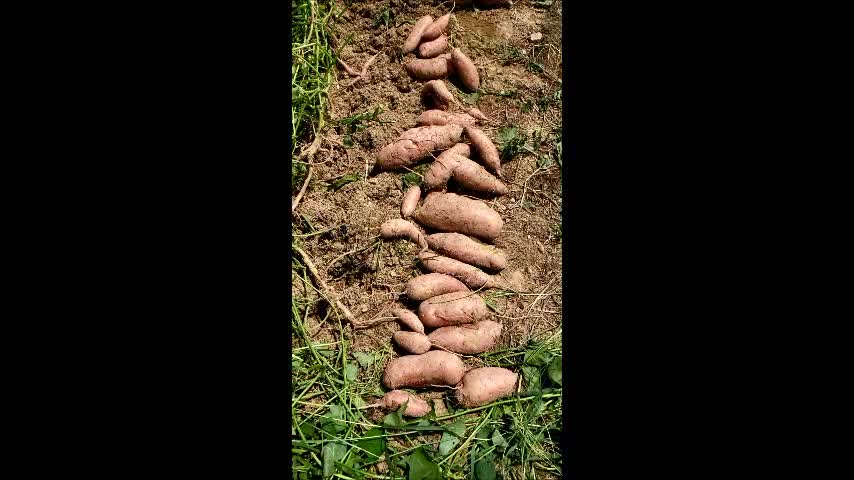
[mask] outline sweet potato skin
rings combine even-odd
[[[491,245],[485,244],[465,235],[453,232],[432,234],[427,236],[427,241],[429,248],[443,255],[471,265],[495,271],[503,270],[506,266],[507,260],[503,252]]]
[[[488,193],[500,196],[507,195],[509,191],[505,184],[491,174],[483,167],[470,159],[462,158],[457,164],[451,175],[458,184],[470,190]]]
[[[404,67],[408,74],[412,77],[419,80],[429,80],[445,78],[453,72],[453,65],[451,61],[452,53],[446,53],[431,59],[415,59],[406,63]]]
[[[433,80],[426,82],[422,91],[422,102],[429,107],[435,107],[436,109],[443,110],[447,109],[448,105],[455,102],[453,95],[442,80]]]
[[[446,149],[459,141],[462,134],[463,127],[455,124],[450,124],[439,126],[426,126],[410,129],[403,133],[399,139],[381,149],[377,156],[376,164],[374,168],[380,170],[391,170],[412,165],[433,151]]]
[[[405,331],[397,331],[393,333],[393,340],[402,348],[408,352],[414,354],[422,354],[430,350],[431,346],[430,339],[422,333]]]
[[[386,393],[382,398],[381,402],[386,409],[391,410],[396,410],[406,402],[407,406],[403,414],[404,416],[415,417],[420,417],[429,413],[431,409],[428,403],[415,395],[401,390],[393,390]]]
[[[441,385],[454,386],[462,379],[465,372],[465,367],[462,361],[458,356],[448,352],[433,350],[420,355],[410,355],[402,356],[390,361],[386,366],[383,377],[383,383],[387,388],[394,389],[405,387],[426,387],[432,385]]]
[[[483,320],[475,324],[467,325],[440,327],[429,334],[428,338],[433,345],[461,354],[477,354],[493,349],[503,329],[499,323],[489,320]]]
[[[438,188],[443,188],[451,176],[453,171],[457,164],[457,160],[453,159],[455,155],[467,157],[471,154],[468,144],[459,143],[440,154],[430,166],[423,176],[423,186],[426,190],[430,190]]]
[[[484,121],[488,121],[488,119],[479,109],[475,108],[471,108],[467,113],[474,118],[478,120]]]
[[[456,398],[460,405],[469,408],[486,405],[502,397],[512,394],[515,388],[519,375],[507,369],[496,367],[484,367],[469,370],[457,386]]]
[[[401,214],[403,218],[407,218],[411,216],[417,206],[419,200],[421,195],[421,190],[419,186],[413,185],[408,188],[404,195],[401,206]]]
[[[383,222],[380,227],[380,232],[383,239],[389,239],[406,238],[420,246],[422,249],[427,248],[426,238],[416,225],[410,221],[402,219],[393,219]]]
[[[471,142],[472,146],[479,156],[486,167],[498,176],[502,176],[499,152],[494,144],[484,132],[477,128],[472,126],[464,127],[465,133]]]
[[[451,62],[453,66],[452,69],[457,75],[463,87],[469,91],[474,91],[478,89],[479,85],[479,76],[478,71],[473,61],[458,48],[455,48],[452,52],[452,57]]]
[[[429,25],[424,31],[421,37],[421,41],[429,41],[437,38],[448,30],[447,29],[451,15],[450,12],[438,18]]]
[[[409,280],[405,288],[405,293],[411,300],[422,301],[437,296],[452,292],[469,291],[467,286],[457,279],[451,276],[439,273],[431,273],[418,276]],[[418,320],[421,327],[420,333],[424,333],[423,324]]]
[[[398,322],[403,328],[407,328],[412,331],[417,333],[424,334],[425,332],[423,324],[415,313],[409,310],[401,308],[397,308],[390,311],[394,316],[398,318]]]
[[[438,38],[422,43],[418,47],[418,55],[422,58],[432,58],[446,51],[448,47],[448,41],[447,36],[441,34]]]
[[[491,315],[483,299],[474,292],[454,292],[430,298],[422,302],[418,308],[418,315],[425,327],[434,328],[477,322],[488,319]]]
[[[432,192],[427,195],[422,203],[421,207],[416,210],[412,217],[421,224],[443,232],[456,232],[475,237],[488,242],[493,241],[500,233],[503,227],[503,221],[498,213],[493,210],[484,202],[467,198],[451,193]]]
[[[421,41],[424,31],[433,23],[433,19],[429,14],[418,19],[404,43],[401,51],[405,54],[414,51]]]
[[[446,274],[458,279],[472,289],[489,288],[495,288],[499,286],[497,281],[493,277],[476,267],[448,257],[442,256],[426,250],[422,250],[418,255],[419,260],[426,269],[432,272]]]
[[[431,109],[423,112],[417,117],[416,122],[417,125],[440,125],[455,124],[463,126],[476,125],[476,119],[465,113],[457,113],[447,112],[437,109]]]

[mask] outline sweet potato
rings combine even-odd
[[[406,402],[407,405],[403,415],[411,417],[420,417],[429,413],[431,409],[428,403],[415,395],[401,390],[392,390],[385,394],[381,400],[381,406],[389,410],[396,410]]]
[[[454,292],[430,298],[422,302],[418,308],[418,314],[425,327],[434,328],[477,322],[489,319],[490,313],[483,299],[474,292]]]
[[[476,267],[423,249],[418,255],[419,260],[426,269],[432,272],[446,274],[458,279],[472,289],[487,288],[495,288],[499,286],[498,282],[491,276]]]
[[[390,239],[405,238],[419,245],[422,249],[427,248],[427,243],[424,235],[415,224],[407,220],[399,219],[392,219],[382,223],[380,229],[381,235],[383,239]]]
[[[402,48],[402,52],[405,54],[414,51],[421,41],[424,31],[433,23],[433,19],[429,14],[418,19],[413,27]]]
[[[418,46],[418,55],[422,58],[432,58],[446,51],[448,47],[448,38],[444,35],[442,35],[433,40],[422,43]]]
[[[508,194],[509,191],[505,184],[499,180],[480,165],[473,161],[467,158],[461,157],[451,175],[458,184],[470,190],[494,194],[500,196]]]
[[[393,333],[393,340],[402,348],[408,352],[414,354],[422,354],[430,350],[431,346],[431,343],[428,337],[422,333],[405,331],[397,331]]]
[[[425,333],[424,327],[417,315],[413,312],[406,309],[399,308],[391,310],[391,313],[398,318],[398,323],[403,327],[415,332],[423,334]]]
[[[431,23],[424,31],[421,37],[421,41],[429,41],[437,38],[448,30],[447,29],[451,15],[450,11],[449,13],[440,17]]]
[[[457,279],[448,275],[437,273],[431,273],[418,276],[409,280],[405,288],[405,293],[408,298],[418,301],[422,301],[437,296],[452,292],[469,291],[468,287]],[[423,326],[416,315],[416,319],[421,327],[420,333],[424,332]]]
[[[452,52],[451,62],[453,66],[452,69],[456,74],[464,88],[469,91],[476,91],[479,86],[479,76],[478,71],[473,61],[458,48],[455,48]]]
[[[425,189],[430,190],[438,188],[443,188],[451,176],[454,169],[458,163],[458,159],[455,159],[456,154],[467,158],[470,154],[470,147],[466,144],[458,143],[458,144],[439,155],[436,159],[430,166],[423,176],[423,185]]]
[[[469,325],[440,327],[429,334],[428,338],[433,346],[438,346],[456,353],[467,354],[477,354],[493,349],[501,333],[502,328],[499,323],[489,320],[485,320]]]
[[[519,375],[507,369],[496,367],[483,367],[468,371],[457,386],[456,393],[456,399],[462,407],[470,408],[485,405],[502,397],[512,394],[515,389]]]
[[[401,210],[402,217],[407,218],[411,216],[416,207],[421,195],[421,191],[419,186],[413,184],[405,193],[402,201]]]
[[[455,124],[463,126],[473,125],[476,123],[476,119],[465,113],[453,113],[435,109],[431,109],[424,112],[417,117],[416,122],[417,125],[440,125]]]
[[[503,221],[498,213],[493,210],[484,202],[464,197],[451,193],[444,193],[432,192],[426,196],[422,204],[413,214],[413,218],[423,225],[444,232],[457,232],[491,242],[499,235],[503,226]]]
[[[419,80],[428,80],[445,78],[453,72],[453,66],[451,61],[452,53],[446,53],[431,59],[415,59],[406,63],[404,67],[408,74],[412,77]]]
[[[446,256],[466,263],[475,266],[495,271],[503,270],[506,266],[506,257],[500,250],[490,245],[482,243],[470,237],[457,233],[438,233],[427,236],[428,247],[433,250]]]
[[[467,113],[474,118],[479,120],[486,121],[489,119],[478,109],[476,108],[471,108]]]
[[[426,126],[413,128],[403,133],[399,139],[383,148],[377,155],[377,160],[374,168],[381,170],[391,170],[404,166],[409,167],[433,151],[444,150],[458,142],[461,136],[463,127],[455,124],[449,124],[440,126]]]
[[[452,94],[447,88],[445,84],[442,80],[433,80],[426,82],[422,90],[422,102],[429,107],[434,107],[441,110],[445,110],[449,104],[456,102]]]
[[[448,352],[436,350],[419,355],[412,355],[402,356],[390,361],[386,366],[383,377],[383,383],[387,388],[394,389],[402,387],[425,387],[433,385],[455,386],[461,380],[465,372],[465,367],[462,361],[458,356]]]
[[[485,133],[476,127],[470,126],[464,127],[466,135],[471,142],[472,146],[486,167],[488,168],[499,177],[502,176],[499,152],[493,143]]]

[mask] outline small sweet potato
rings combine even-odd
[[[480,120],[484,121],[488,121],[488,119],[479,109],[475,108],[471,108],[467,113],[474,118]]]
[[[448,47],[448,40],[446,35],[440,35],[439,37],[433,40],[422,43],[418,46],[418,55],[422,58],[432,58],[446,51]]]
[[[424,235],[415,224],[410,221],[401,219],[392,219],[382,223],[380,229],[381,235],[383,239],[390,239],[405,238],[419,245],[422,249],[427,248],[427,243]]]
[[[413,218],[423,225],[444,232],[457,232],[491,242],[499,235],[503,227],[503,221],[498,213],[493,210],[485,203],[479,200],[474,200],[451,193],[432,192],[426,196],[422,204],[413,215]]]
[[[495,271],[503,270],[507,264],[506,256],[499,250],[491,245],[485,244],[465,235],[452,232],[450,233],[439,233],[428,235],[427,240],[430,249],[449,257],[475,266]]]
[[[499,286],[498,282],[491,276],[476,267],[423,249],[418,255],[419,260],[426,269],[432,272],[446,274],[458,279],[472,289],[487,288],[495,288]]]
[[[478,322],[489,318],[490,312],[482,298],[473,292],[454,292],[430,298],[422,302],[418,308],[418,314],[425,327],[433,328]]]
[[[462,134],[463,127],[455,124],[449,124],[440,126],[426,126],[413,128],[403,133],[399,139],[383,148],[377,155],[377,160],[374,168],[381,170],[390,170],[399,168],[403,166],[409,167],[423,158],[433,151],[446,149],[458,142]]]
[[[449,104],[456,103],[452,93],[447,88],[443,80],[432,80],[427,82],[426,82],[422,90],[422,102],[429,107],[434,107],[441,110],[445,110]]]
[[[431,23],[424,31],[421,37],[421,41],[427,41],[435,39],[447,31],[447,29],[451,15],[450,12],[440,17]]]
[[[397,331],[393,333],[393,340],[402,348],[408,352],[414,354],[422,354],[430,350],[431,346],[431,343],[428,337],[422,333],[405,331]]]
[[[424,327],[417,315],[413,312],[409,310],[401,308],[391,310],[391,313],[398,318],[398,322],[401,326],[410,330],[421,334],[425,333]]]
[[[425,111],[417,117],[416,122],[417,125],[440,125],[455,124],[463,126],[473,125],[476,123],[476,119],[465,113],[453,113],[435,109]]]
[[[468,157],[471,153],[468,144],[459,143],[440,154],[430,166],[423,176],[423,185],[426,190],[430,190],[438,188],[443,188],[452,175],[452,173],[458,162],[454,157],[457,155]]]
[[[462,361],[458,356],[448,352],[436,350],[419,355],[410,355],[402,356],[390,361],[386,366],[383,377],[383,383],[387,388],[394,389],[402,387],[425,387],[433,385],[455,386],[460,381],[465,373],[465,367]]]
[[[457,279],[448,275],[437,273],[431,273],[418,276],[409,280],[405,288],[405,293],[411,300],[422,301],[437,296],[452,292],[469,291],[468,287]],[[421,327],[420,333],[424,333],[423,326],[416,315],[416,319]]]
[[[458,184],[470,190],[488,193],[500,196],[508,194],[509,191],[505,184],[491,174],[483,167],[470,159],[462,157],[458,162],[451,175]]]
[[[452,53],[446,53],[431,59],[415,59],[406,63],[404,67],[408,74],[412,77],[419,80],[428,80],[445,78],[453,72],[453,68],[451,60]]]
[[[496,367],[482,367],[468,371],[457,386],[456,393],[456,398],[460,405],[467,408],[482,406],[505,396],[512,394],[515,389],[519,375],[507,369]]]
[[[414,51],[421,41],[424,31],[433,23],[433,19],[429,14],[418,19],[413,27],[402,48],[402,52],[405,54]]]
[[[431,409],[428,403],[415,395],[401,390],[392,390],[385,394],[381,400],[381,406],[389,410],[396,410],[406,402],[407,405],[403,415],[411,417],[420,417],[429,413]]]
[[[476,127],[470,126],[463,127],[466,135],[470,140],[472,146],[484,164],[488,168],[499,177],[502,176],[499,152],[493,143],[485,133]]]
[[[433,346],[438,346],[456,353],[473,355],[487,351],[494,347],[501,333],[502,328],[499,323],[489,320],[484,320],[473,324],[456,326],[440,327],[429,334],[428,338]]]
[[[479,86],[479,76],[477,68],[471,59],[462,52],[459,48],[455,48],[452,52],[451,62],[453,66],[452,69],[456,74],[464,88],[469,91],[476,91]]]
[[[410,217],[416,208],[421,195],[421,191],[419,186],[413,184],[405,193],[402,201],[401,212],[402,217],[406,218]]]

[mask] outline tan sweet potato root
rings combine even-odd
[[[418,276],[409,280],[405,288],[405,293],[411,300],[422,301],[437,296],[452,292],[469,291],[467,286],[457,279],[451,276],[439,273],[431,273]],[[421,327],[421,333],[424,333],[423,326],[416,316],[416,319]]]
[[[469,144],[458,143],[453,147],[440,154],[430,166],[423,176],[423,186],[426,190],[430,190],[438,188],[444,188],[458,162],[454,157],[457,155],[467,157],[471,154]]]
[[[436,273],[442,273],[458,279],[472,289],[489,288],[495,288],[499,286],[498,282],[491,276],[476,267],[423,249],[418,255],[420,261],[428,271]]]
[[[406,309],[398,308],[390,311],[396,317],[398,322],[403,328],[407,328],[412,331],[417,333],[424,334],[425,332],[423,324],[415,313]]]
[[[499,177],[502,176],[499,152],[493,143],[485,133],[476,127],[470,126],[464,127],[466,136],[470,139],[472,146],[486,167]]]
[[[492,245],[485,244],[465,235],[452,232],[450,233],[435,233],[427,236],[428,247],[433,250],[443,255],[471,265],[495,271],[503,270],[506,266],[507,260],[505,254]]]
[[[458,353],[471,355],[481,353],[492,349],[500,336],[502,328],[499,323],[489,320],[483,320],[475,324],[455,326],[441,327],[430,333],[428,337],[433,345]]]
[[[412,354],[422,354],[430,350],[431,346],[431,342],[429,338],[422,333],[405,331],[397,331],[393,333],[393,340],[403,349]]]
[[[471,108],[467,113],[474,118],[478,120],[487,121],[488,121],[488,119],[479,109],[475,108]]]
[[[433,40],[422,43],[418,46],[418,55],[422,58],[432,58],[446,51],[448,47],[448,38],[444,35],[440,35],[439,37]]]
[[[414,185],[409,187],[405,193],[402,201],[401,210],[401,214],[403,218],[407,218],[411,216],[417,206],[419,200],[421,195],[421,191],[420,186]]]
[[[426,238],[416,225],[410,221],[402,219],[393,219],[385,222],[380,226],[380,232],[383,239],[391,239],[406,238],[420,246],[422,249],[427,248]]]
[[[473,292],[454,292],[430,298],[422,302],[418,308],[418,314],[425,327],[434,328],[477,322],[488,319],[491,314],[482,298]]]
[[[404,416],[415,417],[420,417],[429,413],[431,409],[428,403],[415,395],[401,390],[392,390],[385,394],[380,401],[381,406],[388,410],[396,410],[405,403],[408,405],[403,413]]]
[[[469,408],[486,405],[502,397],[512,394],[515,388],[519,375],[507,369],[496,367],[484,367],[470,370],[465,375],[456,390],[456,398],[460,405]]]
[[[383,377],[383,383],[387,388],[394,389],[405,387],[425,387],[433,385],[455,386],[461,380],[465,372],[465,367],[462,361],[458,356],[448,352],[436,350],[419,355],[412,355],[402,356],[390,361],[386,366]]]
[[[457,164],[453,171],[452,176],[459,185],[473,191],[483,192],[501,196],[508,194],[509,191],[505,184],[488,172],[485,168],[473,161],[467,158],[462,158]]]
[[[464,88],[469,91],[476,91],[479,87],[479,76],[478,71],[473,61],[458,48],[455,48],[452,52],[452,56],[451,61],[453,70],[456,74]]]
[[[441,110],[445,110],[449,104],[456,103],[455,99],[442,80],[433,80],[426,82],[422,90],[422,102],[429,107],[434,107]]]
[[[421,224],[443,232],[457,232],[491,242],[499,235],[503,227],[503,221],[498,213],[493,210],[484,202],[467,198],[451,193],[432,192],[427,195],[421,205],[412,216]]]
[[[421,37],[421,41],[429,41],[437,38],[448,30],[447,29],[451,15],[450,12],[438,18],[429,25],[424,31]]]
[[[405,54],[414,51],[421,41],[424,31],[433,23],[433,19],[429,14],[418,19],[413,27],[402,48],[402,52]]]
[[[451,53],[446,53],[431,59],[415,59],[406,63],[404,68],[411,77],[420,80],[429,80],[445,78],[453,72],[453,66],[451,60]]]
[[[455,124],[463,126],[474,125],[476,124],[476,119],[465,113],[453,113],[435,109],[431,109],[424,112],[417,117],[416,122],[417,125],[440,125]]]
[[[462,134],[463,127],[455,124],[450,124],[439,126],[426,126],[413,128],[403,133],[399,139],[383,148],[377,155],[377,160],[374,168],[380,170],[393,170],[404,166],[409,167],[426,156],[433,151],[444,150],[458,142]]]

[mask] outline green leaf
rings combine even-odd
[[[417,185],[422,185],[422,178],[417,174],[413,172],[409,172],[404,175],[402,175],[401,180],[405,188],[409,188],[410,186]]]
[[[548,366],[552,359],[552,355],[544,349],[539,350],[526,352],[525,357],[525,363],[530,366],[543,367]]]
[[[360,409],[366,406],[367,406],[367,404],[363,398],[358,395],[354,395],[351,397],[353,405],[357,408]]]
[[[409,471],[408,476],[408,480],[442,480],[439,467],[436,463],[431,460],[420,446],[408,458],[407,463]]]
[[[376,427],[365,432],[364,437],[380,437],[378,438],[360,440],[356,445],[365,450],[375,457],[371,460],[377,460],[384,452],[386,448],[386,438],[380,436],[384,434],[384,432],[381,428]]]
[[[374,358],[373,354],[369,354],[362,352],[354,352],[353,355],[354,357],[363,368],[367,368],[369,366],[374,363]]]
[[[477,480],[495,480],[496,476],[496,472],[495,467],[492,460],[488,460],[485,458],[475,464],[474,478]]]
[[[460,443],[460,439],[448,432],[443,432],[439,445],[438,451],[439,455],[443,457],[447,455],[453,451],[456,446]]]
[[[323,417],[328,417],[321,420],[322,429],[329,433],[339,433],[346,430],[346,425],[342,422],[336,421],[336,419],[343,419],[345,414],[344,408],[339,405],[330,405],[329,410]]]
[[[540,371],[538,368],[527,365],[524,365],[521,367],[525,381],[526,388],[529,392],[539,390],[541,384],[540,381]]]
[[[335,180],[332,183],[333,189],[337,190],[349,183],[358,181],[362,178],[359,174],[353,173],[348,173],[342,177]]]
[[[461,417],[459,419],[452,423],[444,425],[444,428],[448,431],[454,434],[458,437],[465,437],[466,427],[465,422]]]
[[[548,368],[548,375],[550,379],[558,385],[562,385],[562,357],[554,357]]]
[[[345,364],[344,371],[344,376],[347,381],[351,381],[355,380],[358,375],[359,369],[357,364],[353,362],[349,362]]]
[[[347,450],[345,445],[335,442],[331,442],[324,445],[321,452],[323,469],[323,477],[330,477],[337,471],[335,462],[340,462],[346,454]]]
[[[393,411],[386,415],[383,420],[383,425],[391,427],[399,427],[404,425],[405,423],[402,417],[402,411]]]
[[[496,428],[493,433],[491,438],[492,442],[495,446],[506,446],[507,444],[506,440],[504,438],[500,432],[499,429]]]

